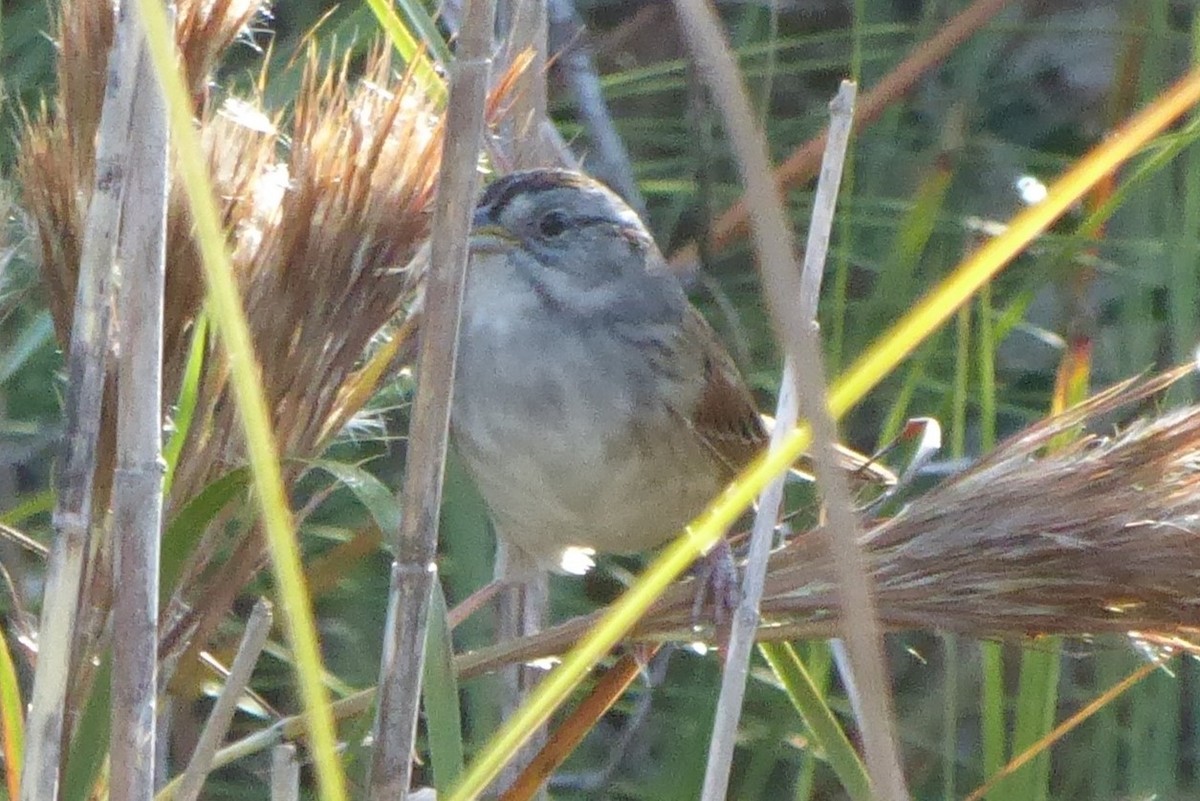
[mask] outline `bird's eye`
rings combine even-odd
[[[569,225],[569,221],[566,215],[560,211],[555,210],[549,212],[542,216],[538,224],[540,233],[546,237],[556,237],[565,231]]]

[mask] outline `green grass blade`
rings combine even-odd
[[[1003,648],[999,643],[981,642],[981,708],[980,712],[983,772],[985,778],[994,774],[1002,768],[1006,759],[1006,723],[1003,672]],[[981,450],[986,453],[995,447],[997,422],[995,368],[995,345],[990,288],[985,286],[979,294],[979,333],[978,366],[980,409]],[[988,801],[1001,801],[1002,795],[994,792],[987,795]]]
[[[758,648],[782,684],[790,700],[811,732],[813,741],[837,776],[849,796],[856,801],[867,801],[872,798],[870,785],[865,766],[815,684],[793,647],[786,643],[763,643]]]
[[[54,341],[54,333],[52,320],[48,311],[43,310],[39,312],[21,328],[14,341],[8,343],[0,351],[0,382],[6,381],[35,355]]]
[[[465,763],[458,685],[453,667],[453,645],[447,619],[446,602],[439,583],[435,581],[431,599],[428,623],[422,694],[427,723],[429,747],[435,786],[439,793],[446,793],[463,771]]]
[[[1057,706],[1061,656],[1060,642],[1056,638],[1046,638],[1024,651],[1022,656],[1016,704],[1012,746],[1012,754],[1020,754],[1045,737],[1054,726]],[[1045,751],[1003,783],[1009,798],[1042,801],[1048,797],[1050,772],[1050,755]]]
[[[173,428],[163,451],[163,456],[166,463],[166,473],[164,479],[164,497],[168,497],[173,479],[193,418],[208,341],[208,328],[207,315],[202,313],[198,318],[193,329],[189,351],[177,400],[172,416]]]
[[[185,505],[173,518],[165,529],[161,545],[160,564],[160,589],[164,599],[174,590],[186,558],[206,528],[225,507],[235,498],[243,496],[251,481],[251,476],[248,468],[238,468],[211,482]]]
[[[824,693],[828,685],[833,662],[831,649],[826,641],[813,641],[806,650],[803,659],[809,675],[820,694]],[[814,796],[816,780],[816,770],[818,763],[823,761],[823,755],[819,755],[809,749],[796,781],[793,797],[794,801],[810,801]]]
[[[959,654],[958,636],[950,633],[943,635],[944,653],[942,736],[942,797],[947,801],[951,801],[956,798],[956,773],[959,730],[958,725],[960,711],[958,702]]]
[[[980,711],[983,773],[985,780],[999,771],[1005,763],[1006,744],[1003,681],[1003,653],[1001,644],[983,641],[980,645],[981,675],[981,688]],[[987,801],[1003,801],[1004,797],[996,790],[987,794]]]
[[[439,64],[448,65],[452,57],[449,47],[437,27],[436,23],[427,10],[426,5],[418,0],[397,0],[396,6],[407,25],[407,29],[416,32],[426,49]]]
[[[21,700],[20,688],[15,666],[5,633],[0,630],[0,734],[3,738],[3,754],[6,766],[5,780],[10,799],[19,798],[20,769],[23,761],[24,732],[23,727],[24,707]]]
[[[401,511],[394,493],[375,476],[357,465],[342,463],[331,460],[315,460],[306,463],[324,471],[332,476],[352,493],[368,512],[381,532],[392,532],[399,529],[401,518]]]
[[[424,92],[440,105],[444,105],[448,96],[446,82],[433,66],[426,53],[426,49],[412,34],[386,0],[365,0],[393,46],[405,62],[412,67],[415,79]]]
[[[63,777],[61,801],[87,801],[91,798],[107,756],[110,737],[111,653],[105,653],[93,677],[92,691],[75,729],[76,734],[67,752],[67,762]]]
[[[55,494],[53,490],[44,490],[28,496],[14,507],[0,515],[0,523],[12,526],[19,525],[33,517],[51,512],[55,502]]]

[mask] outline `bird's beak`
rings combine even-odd
[[[503,227],[491,222],[488,218],[486,209],[477,209],[473,215],[470,239],[470,249],[472,253],[495,252],[509,249],[518,241],[508,230]]]

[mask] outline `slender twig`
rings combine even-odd
[[[800,278],[794,263],[792,240],[777,185],[773,178],[765,139],[755,124],[752,108],[738,77],[736,65],[712,8],[698,0],[675,0],[692,51],[723,118],[747,194],[753,236],[761,264],[765,301],[780,341],[802,380],[796,383],[801,407],[812,428],[816,474],[829,512],[828,543],[832,554],[844,621],[843,627],[867,714],[863,726],[866,759],[877,797],[898,800],[908,798],[894,738],[880,627],[858,538],[858,527],[846,478],[837,468],[834,447],[837,432],[825,398],[819,338],[810,320],[802,320],[789,311],[789,299],[803,297]]]
[[[133,801],[152,801],[155,784],[157,705],[157,643],[159,592],[159,545],[161,537],[165,464],[162,457],[162,368],[168,173],[168,126],[164,101],[144,44],[144,36],[139,36],[137,74],[129,138],[131,148],[117,253],[121,272],[118,307],[120,342],[116,461],[113,501],[113,529],[115,538],[113,623],[114,635],[112,686],[111,797]]]
[[[294,744],[286,743],[275,746],[272,752],[270,795],[271,801],[297,801],[300,797],[300,765],[297,759],[297,750]]]
[[[631,159],[609,111],[583,23],[572,0],[548,0],[549,42],[555,54],[551,67],[569,88],[574,96],[578,112],[593,148],[586,159],[589,171],[604,181],[641,214],[645,213],[645,202],[635,181]]]
[[[270,632],[273,618],[271,606],[265,599],[258,599],[247,621],[244,634],[222,690],[203,728],[191,757],[173,797],[178,801],[193,801],[198,797],[206,777],[213,768],[214,758],[228,728]],[[276,755],[282,746],[276,746]],[[275,782],[271,784],[274,792]]]
[[[488,88],[495,9],[495,0],[469,0],[452,74],[440,181],[435,202],[429,273],[427,278],[418,369],[418,387],[413,406],[401,507],[405,511],[400,529],[393,537],[394,558],[379,686],[380,694],[370,781],[370,799],[406,799],[411,778],[411,756],[415,738],[430,592],[436,573],[437,530],[457,345],[457,336],[466,267],[469,226],[478,177],[476,165],[484,128],[483,110]]]
[[[112,265],[137,65],[136,21],[122,3],[110,56],[108,76],[96,139],[95,180],[87,212],[66,371],[65,430],[57,478],[57,503],[54,515],[55,541],[47,572],[39,638],[39,655],[26,725],[26,738],[21,801],[43,801],[56,798],[61,760],[63,726],[80,588],[92,519],[92,496],[108,343]]]
[[[759,611],[775,526],[782,501],[786,476],[780,476],[762,493],[753,525],[747,562],[743,576],[739,604],[734,616],[708,757],[702,799],[720,801],[726,797],[751,654],[759,621]],[[831,134],[815,196],[800,283],[802,293],[798,299],[796,315],[802,323],[815,326],[821,283],[853,115],[854,84],[844,82],[832,107]],[[771,449],[778,448],[794,427],[798,413],[797,378],[793,363],[785,363],[770,444]]]

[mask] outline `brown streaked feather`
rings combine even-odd
[[[767,444],[774,419],[759,413],[755,402],[731,357],[720,343],[711,327],[695,307],[689,305],[683,327],[683,336],[701,344],[705,376],[703,390],[690,415],[690,424],[719,462],[728,468],[730,477],[741,469]],[[872,458],[840,444],[835,444],[837,464],[850,475],[853,483],[860,488],[871,485],[890,486],[896,483],[896,475]],[[796,464],[795,470],[805,478],[812,479],[811,457],[803,456]]]
[[[689,422],[706,446],[712,451],[718,462],[728,467],[730,477],[747,464],[767,442],[767,434],[753,398],[729,354],[719,342],[714,332],[703,316],[690,304],[684,317],[682,339],[698,343],[703,358],[704,384],[702,392],[694,407],[690,411]]]

